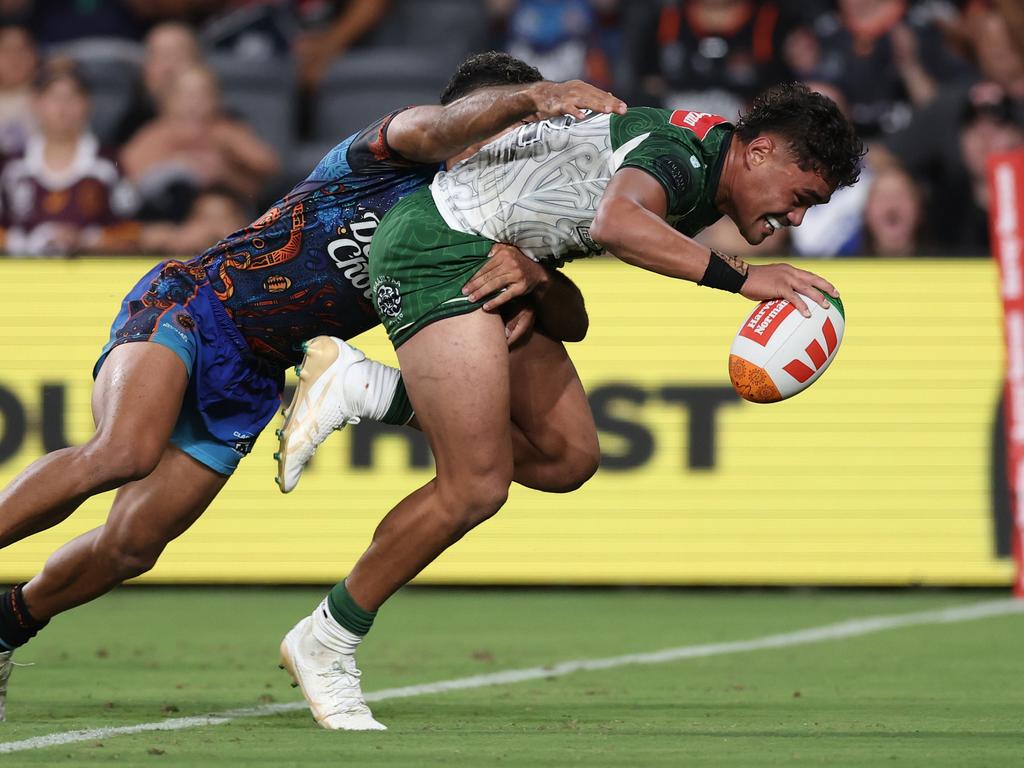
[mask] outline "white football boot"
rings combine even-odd
[[[356,666],[354,656],[340,653],[324,646],[313,634],[312,618],[306,616],[287,633],[280,646],[281,666],[292,676],[293,684],[300,687],[316,722],[325,729],[340,730],[387,730],[386,726],[375,720],[361,692],[360,673]]]
[[[6,721],[6,709],[7,687],[13,664],[12,658],[13,650],[0,652],[0,722]]]
[[[335,430],[360,422],[359,412],[360,404],[351,402],[353,393],[346,392],[345,382],[346,374],[350,367],[367,359],[361,351],[334,337],[319,336],[303,344],[304,358],[296,370],[299,382],[290,405],[284,412],[285,420],[283,428],[277,431],[280,446],[275,454],[278,467],[276,481],[282,493],[288,493],[296,487],[304,468],[322,442]]]

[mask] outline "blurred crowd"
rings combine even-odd
[[[986,255],[988,248],[986,161],[989,154],[1024,146],[1024,4],[1019,0],[488,0],[0,0],[0,218],[3,252],[15,256],[136,253],[191,255],[245,224],[306,174],[330,146],[387,111],[408,104],[433,102],[457,61],[478,50],[503,49],[537,66],[549,80],[581,78],[612,90],[632,104],[707,111],[733,118],[767,85],[798,79],[836,100],[871,146],[860,182],[809,213],[800,229],[778,231],[758,251],[813,256]],[[751,253],[730,225],[712,227],[703,237],[729,253]]]

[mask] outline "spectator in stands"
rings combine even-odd
[[[313,113],[317,90],[333,61],[367,37],[385,16],[392,0],[211,0],[218,13],[207,21],[200,34],[205,45],[218,51],[263,59],[289,52],[294,59],[300,86],[297,120],[299,132],[306,138],[312,131]]]
[[[26,24],[32,32],[44,52],[78,56],[89,45],[96,43],[105,47],[109,54],[113,48],[124,46],[129,57],[141,36],[143,29],[143,13],[147,4],[144,0],[108,0],[104,2],[80,2],[76,0],[5,0],[3,9],[5,17]],[[83,46],[76,46],[83,41],[89,41]]]
[[[1013,103],[1001,88],[993,84],[980,84],[972,88],[958,139],[959,149],[968,178],[969,204],[961,210],[954,227],[960,238],[960,244],[977,253],[987,252],[989,230],[987,213],[989,205],[986,166],[990,155],[1024,147],[1024,123],[1018,121]],[[945,235],[940,229],[936,234]]]
[[[920,232],[924,217],[922,196],[919,188],[912,178],[903,169],[893,165],[877,170],[871,181],[864,213],[865,254],[886,257],[913,257],[921,254]]]
[[[29,138],[23,154],[8,161],[0,174],[0,197],[4,230],[4,251],[16,255],[65,255],[93,252],[107,253],[132,249],[137,235],[137,227],[128,218],[134,209],[135,195],[122,179],[112,159],[100,152],[96,138],[88,132],[89,100],[85,82],[69,60],[57,60],[44,66],[35,86],[34,110],[39,131]]]
[[[601,87],[613,88],[615,66],[621,54],[621,34],[619,22],[619,0],[490,0],[489,4],[494,24],[494,47],[500,48],[540,69],[547,78],[558,81],[583,79]]]
[[[187,217],[181,224],[161,223],[145,226],[140,241],[140,251],[170,255],[190,256],[201,252],[233,232],[247,225],[253,218],[251,209],[235,191],[223,186],[216,186],[203,191],[194,201]]]
[[[944,86],[940,94],[926,107],[915,111],[908,127],[886,138],[885,148],[905,166],[914,178],[924,183],[928,193],[926,233],[941,253],[981,255],[987,252],[988,237],[984,219],[984,208],[979,208],[975,187],[981,179],[973,179],[958,139],[965,117],[975,116],[980,109],[1024,125],[1024,60],[1014,46],[1005,21],[997,12],[987,8],[981,8],[968,14],[961,27],[965,30],[979,68],[988,83],[963,83]],[[977,142],[970,139],[967,143],[973,148]],[[996,108],[984,109],[986,102]],[[950,222],[963,222],[953,227]]]
[[[1024,6],[1017,0],[992,0],[993,5],[1003,18],[1017,57],[1024,57]]]
[[[860,256],[865,249],[864,228],[864,211],[871,183],[875,155],[869,148],[860,177],[854,185],[836,190],[827,204],[815,206],[808,210],[800,227],[791,230],[792,248],[794,253],[801,256],[820,257]],[[842,93],[832,84],[810,81],[807,87],[832,99],[844,115],[848,115],[849,108]]]
[[[145,38],[141,82],[133,97],[131,104],[114,133],[114,144],[123,145],[144,125],[156,117],[158,105],[168,92],[175,77],[184,70],[201,63],[201,53],[194,33],[190,27],[178,22],[163,22],[152,28]]]
[[[199,35],[205,49],[243,59],[257,59],[262,60],[287,57],[291,50],[291,42],[297,26],[294,10],[287,3],[262,0],[221,0],[217,5],[216,12],[204,21],[199,30]]]
[[[160,108],[158,117],[142,128],[122,150],[121,159],[128,176],[137,184],[144,201],[144,217],[148,220],[181,220],[187,213],[195,196],[201,189],[223,184],[248,199],[258,195],[263,184],[278,170],[278,159],[274,149],[261,140],[244,124],[228,118],[222,110],[217,85],[212,73],[203,66],[192,66],[176,76]]]
[[[10,155],[19,153],[23,150],[28,137],[35,127],[32,112],[32,85],[38,68],[38,58],[33,40],[25,28],[17,26],[0,27],[0,155]]]
[[[939,83],[947,84],[970,76],[970,66],[946,44],[933,4],[909,9],[906,0],[839,0],[838,14],[823,17],[814,25],[820,44],[813,78],[833,83],[841,89],[850,105],[850,117],[863,135],[869,138],[900,129],[908,124],[912,108],[923,108],[935,98]],[[815,62],[801,60],[802,69]]]
[[[979,69],[986,78],[1002,87],[1010,98],[1019,104],[1024,104],[1024,53],[1015,45],[1010,24],[1002,14],[994,10],[982,8],[968,14],[966,24]]]
[[[331,3],[320,0],[293,0],[301,31],[292,46],[301,82],[308,87],[314,87],[319,84],[332,61],[368,34],[381,20],[389,8],[390,0],[335,0]]]
[[[641,100],[646,103],[661,104],[668,108],[681,108],[711,112],[734,119],[742,108],[754,95],[770,85],[789,78],[789,71],[782,62],[781,50],[790,23],[781,16],[777,2],[744,0],[667,0],[663,4],[631,3],[627,9],[628,35],[626,48],[633,72],[641,81]]]

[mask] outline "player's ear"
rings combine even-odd
[[[769,135],[759,135],[749,142],[746,146],[744,154],[748,167],[755,167],[761,165],[767,161],[776,147],[774,140]]]

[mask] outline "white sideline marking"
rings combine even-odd
[[[593,671],[638,664],[659,664],[680,660],[802,645],[861,636],[892,629],[921,625],[960,622],[1024,612],[1024,600],[1005,599],[951,608],[898,615],[853,619],[823,626],[747,640],[684,646],[646,653],[637,653],[597,659],[570,660],[546,666],[514,670],[381,690],[366,694],[366,701],[371,702],[517,683],[533,680],[565,676],[580,671]],[[60,732],[11,742],[0,742],[0,753],[37,749],[153,731],[170,731],[227,723],[237,719],[259,717],[306,709],[306,703],[302,701],[231,710],[202,716],[182,717],[135,725]]]

